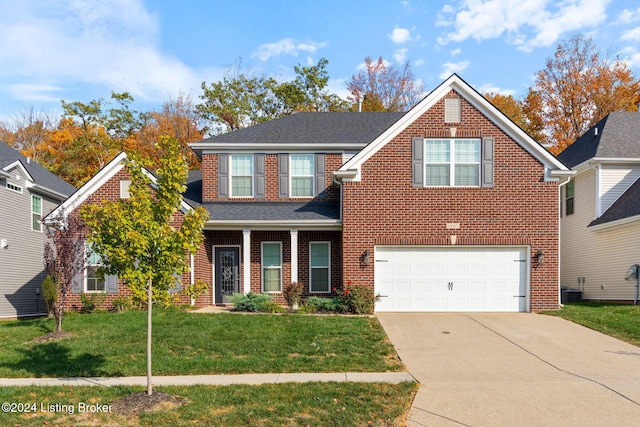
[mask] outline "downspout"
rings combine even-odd
[[[565,181],[561,181],[558,186],[558,195],[560,203],[559,202],[558,223],[559,236],[558,245],[558,275],[559,279],[558,294],[558,305],[563,308],[563,304],[561,302],[561,266],[562,262],[561,258],[562,240],[562,232],[561,223],[562,217],[561,206],[563,206],[561,199],[562,195],[561,188],[562,187],[570,182],[571,177],[566,177]]]

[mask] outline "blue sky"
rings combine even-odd
[[[428,93],[454,71],[481,92],[494,91],[521,97],[532,83],[535,72],[544,68],[546,58],[552,56],[558,43],[578,33],[590,34],[601,51],[614,50],[640,76],[640,6],[633,1],[611,0],[343,0],[306,1],[296,0],[236,0],[232,2],[215,0],[0,0],[0,119],[10,117],[25,106],[52,113],[60,112],[60,100],[85,102],[99,98],[109,99],[111,91],[129,91],[136,99],[136,108],[143,110],[159,108],[163,101],[177,96],[181,92],[190,93],[197,103],[203,81],[210,83],[221,79],[226,69],[241,60],[244,70],[285,80],[293,78],[293,66],[315,64],[323,57],[329,60],[330,90],[344,97],[348,95],[345,84],[361,68],[365,56],[401,63],[409,59],[415,76],[423,82]]]

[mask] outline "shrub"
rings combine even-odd
[[[184,293],[189,296],[191,300],[195,302],[199,296],[208,292],[209,286],[207,283],[201,280],[199,280],[194,283],[184,287]]]
[[[377,299],[374,294],[374,290],[372,288],[368,287],[353,285],[349,282],[342,290],[336,290],[334,287],[334,291],[338,293],[338,297],[348,312],[359,315],[364,314],[370,314],[374,313],[375,303]]]
[[[112,310],[116,312],[122,312],[127,311],[132,307],[132,303],[130,298],[122,295],[114,299],[112,306],[113,306]]]
[[[337,297],[331,298],[326,298],[311,296],[301,308],[300,310],[303,314],[316,313],[341,313],[345,311],[345,308],[342,303]]]
[[[48,274],[42,285],[42,294],[47,310],[47,315],[50,316],[53,310],[54,305],[58,298],[58,293],[55,284],[54,279]]]
[[[80,293],[80,298],[82,306],[81,312],[86,313],[90,313],[94,311],[97,305],[100,305],[104,300],[107,294],[103,293],[86,293],[82,292],[84,293]]]
[[[303,284],[296,282],[292,282],[284,287],[283,291],[283,295],[287,303],[290,308],[296,308],[300,302],[303,288]]]
[[[260,311],[266,313],[283,313],[287,312],[286,308],[270,300],[265,302],[262,306]]]
[[[250,292],[247,294],[234,293],[230,299],[234,305],[237,311],[250,312],[259,312],[263,311],[263,306],[269,302],[271,302],[271,297],[266,294],[260,294]]]

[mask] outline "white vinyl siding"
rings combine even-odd
[[[315,293],[326,293],[330,292],[331,286],[331,275],[330,271],[331,257],[330,242],[310,242],[310,292]]]
[[[42,197],[33,195],[31,197],[31,227],[33,231],[42,232],[42,226],[41,222],[42,218]]]
[[[231,175],[230,184],[231,186],[230,193],[232,197],[253,197],[253,155],[230,155],[230,167]]]
[[[621,167],[601,166],[598,171],[599,175],[599,187],[598,192],[599,204],[597,214],[599,218],[625,191],[629,189],[634,182],[640,179],[640,168]]]
[[[263,292],[280,292],[282,289],[282,257],[281,242],[262,242],[262,288]]]
[[[291,197],[312,197],[314,194],[313,181],[314,183],[314,155],[290,155],[290,162]]]

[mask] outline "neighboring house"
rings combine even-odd
[[[575,177],[562,190],[561,286],[582,291],[584,299],[610,301],[634,301],[636,280],[625,280],[629,267],[640,263],[640,112],[620,112],[609,114],[563,151],[557,158],[576,172]]]
[[[407,113],[299,113],[190,144],[202,160],[202,171],[192,175],[184,200],[188,206],[203,206],[210,211],[203,245],[191,261],[191,274],[183,280],[205,280],[214,291],[198,300],[198,305],[227,304],[232,293],[267,293],[283,303],[282,288],[291,282],[302,282],[304,296],[331,296],[346,283],[373,288],[380,297],[376,311],[525,311],[557,308],[559,303],[558,238],[559,186],[572,172],[520,129],[457,75],[453,75]],[[58,214],[68,213],[87,200],[118,197],[128,177],[123,174],[119,157],[60,207]]]
[[[73,193],[75,188],[9,146],[0,141],[0,318],[11,318],[46,314],[46,308],[41,295],[42,282],[46,276],[44,269],[43,254],[46,237],[44,226],[41,222],[42,218]]]

